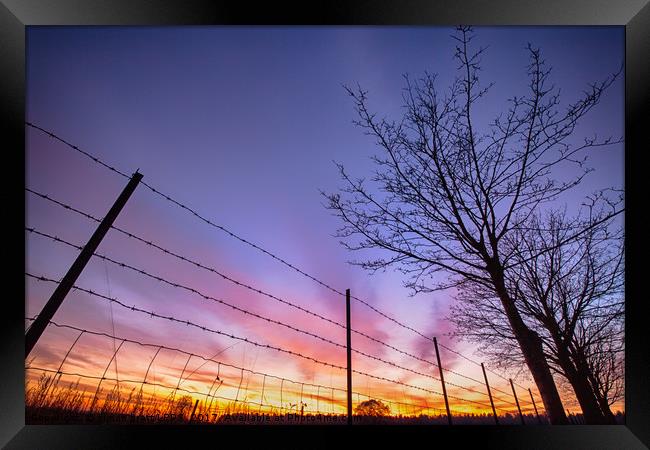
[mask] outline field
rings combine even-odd
[[[261,407],[244,401],[206,402],[188,395],[147,396],[134,388],[128,394],[115,388],[104,391],[99,390],[92,396],[85,390],[80,389],[79,383],[60,383],[61,376],[42,374],[37,383],[28,388],[26,395],[26,424],[159,424],[176,425],[181,424],[204,425],[344,425],[348,423],[346,414],[312,413],[271,407],[268,412],[261,412]],[[447,415],[409,414],[397,414],[382,416],[374,416],[354,414],[352,418],[353,424],[368,425],[448,425]],[[495,425],[494,417],[488,414],[453,414],[453,425]],[[498,415],[499,425],[521,425],[521,420],[516,414]],[[548,424],[544,416],[537,417],[533,414],[523,414],[524,425]],[[582,415],[569,415],[572,424],[584,423]],[[616,422],[623,424],[626,416],[619,413]]]

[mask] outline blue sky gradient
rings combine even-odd
[[[333,161],[341,162],[353,176],[368,176],[374,168],[369,158],[377,150],[372,140],[352,124],[356,112],[342,85],[359,85],[369,91],[369,105],[382,116],[400,117],[404,73],[416,78],[426,71],[439,74],[439,88],[446,89],[455,74],[453,28],[423,27],[27,27],[27,120],[46,128],[126,172],[142,171],[144,180],[210,218],[342,290],[351,288],[353,293],[428,334],[440,336],[443,342],[470,353],[472,349],[441,336],[449,327],[443,318],[452,299],[447,292],[409,298],[399,274],[389,272],[372,277],[345,262],[352,257],[331,237],[340,223],[325,209],[319,190],[334,192],[341,184]],[[479,131],[505,107],[507,98],[526,93],[527,42],[538,47],[553,70],[551,78],[562,90],[564,105],[577,99],[590,82],[601,80],[618,70],[624,59],[624,27],[476,27],[476,44],[488,47],[482,63],[484,84],[496,83],[486,98],[476,107]],[[332,318],[344,320],[343,300],[148,192],[140,186],[126,206],[116,224]],[[27,128],[27,185],[102,218],[126,182],[41,133]],[[93,260],[78,283],[162,312],[193,318],[240,334],[287,345],[295,345],[285,332],[266,328],[231,313]],[[207,354],[229,342],[114,310],[112,321],[109,306],[77,293],[68,298],[56,317],[62,322],[162,341],[204,347]],[[120,236],[109,234],[99,251],[201,288],[260,312],[305,324],[299,316],[213,277],[167,259]],[[94,224],[27,194],[27,224],[83,245],[94,229]],[[619,78],[578,128],[576,137],[624,135],[624,76]],[[595,170],[575,193],[561,200],[574,209],[585,193],[608,186],[623,187],[623,144],[594,150],[590,161]],[[27,270],[61,279],[77,253],[35,237],[27,236]],[[375,317],[360,304],[352,306],[360,328],[431,358],[432,349],[423,347],[418,338]],[[298,377],[321,377],[310,364],[290,363],[280,356],[256,354],[257,364]],[[26,314],[37,314],[53,289],[51,285],[28,281]],[[344,351],[330,357],[328,346],[308,343],[304,350],[343,364]],[[239,345],[225,355],[239,362],[251,362],[256,350]],[[344,334],[323,328],[322,332],[344,342]],[[449,362],[465,367],[449,353]]]

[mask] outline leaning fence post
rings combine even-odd
[[[539,415],[536,405],[532,392],[530,388],[528,390],[534,407],[535,413],[539,423],[542,424],[542,421]]]
[[[72,265],[51,296],[25,335],[25,358],[27,358],[71,289],[107,233],[144,175],[136,171],[111,208],[81,251]]]
[[[438,347],[437,340],[435,336],[433,339],[439,371],[445,403],[449,425],[452,425],[452,419],[450,411],[449,405],[444,378]]]
[[[515,399],[522,425],[525,425],[524,419],[516,393],[512,379],[509,379],[513,394],[513,395]]]
[[[489,397],[496,425],[500,424],[499,423],[494,403],[489,384],[484,365],[482,362],[481,365]]]

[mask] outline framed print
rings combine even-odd
[[[253,10],[230,3],[128,2],[98,3],[6,1],[3,7],[4,104],[15,144],[6,167],[7,232],[25,239],[10,238],[9,279],[16,294],[7,297],[3,345],[5,371],[2,443],[9,448],[119,447],[239,439],[243,442],[335,442],[360,438],[378,442],[391,435],[511,448],[643,448],[648,445],[648,357],[644,347],[640,284],[641,139],[647,117],[650,7],[642,1],[594,6],[589,2],[457,2],[453,4],[337,2],[295,9],[268,5]]]

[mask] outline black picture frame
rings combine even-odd
[[[635,449],[650,445],[650,355],[646,342],[641,256],[646,249],[641,229],[644,198],[641,192],[645,133],[650,127],[650,6],[647,0],[547,0],[457,0],[444,2],[427,0],[390,1],[368,0],[309,1],[294,5],[269,2],[252,5],[242,1],[123,0],[119,1],[85,0],[3,0],[0,10],[0,49],[2,106],[6,135],[15,144],[4,147],[3,196],[3,245],[11,247],[5,254],[6,279],[10,285],[3,298],[1,337],[2,378],[0,382],[0,443],[7,448],[114,448],[141,445],[167,447],[177,442],[185,448],[195,444],[197,439],[215,445],[225,445],[225,439],[245,436],[247,448],[253,438],[269,444],[307,447],[342,444],[344,435],[365,440],[366,444],[383,442],[387,435],[408,433],[408,440],[440,443],[444,438],[462,446],[469,444],[499,448]],[[250,427],[92,426],[25,426],[24,401],[24,241],[18,239],[25,221],[24,187],[25,101],[25,27],[31,25],[218,25],[226,24],[455,25],[463,23],[482,25],[625,25],[626,45],[625,168],[626,212],[626,426],[530,426],[386,427]],[[306,431],[312,435],[306,443],[298,443]]]

